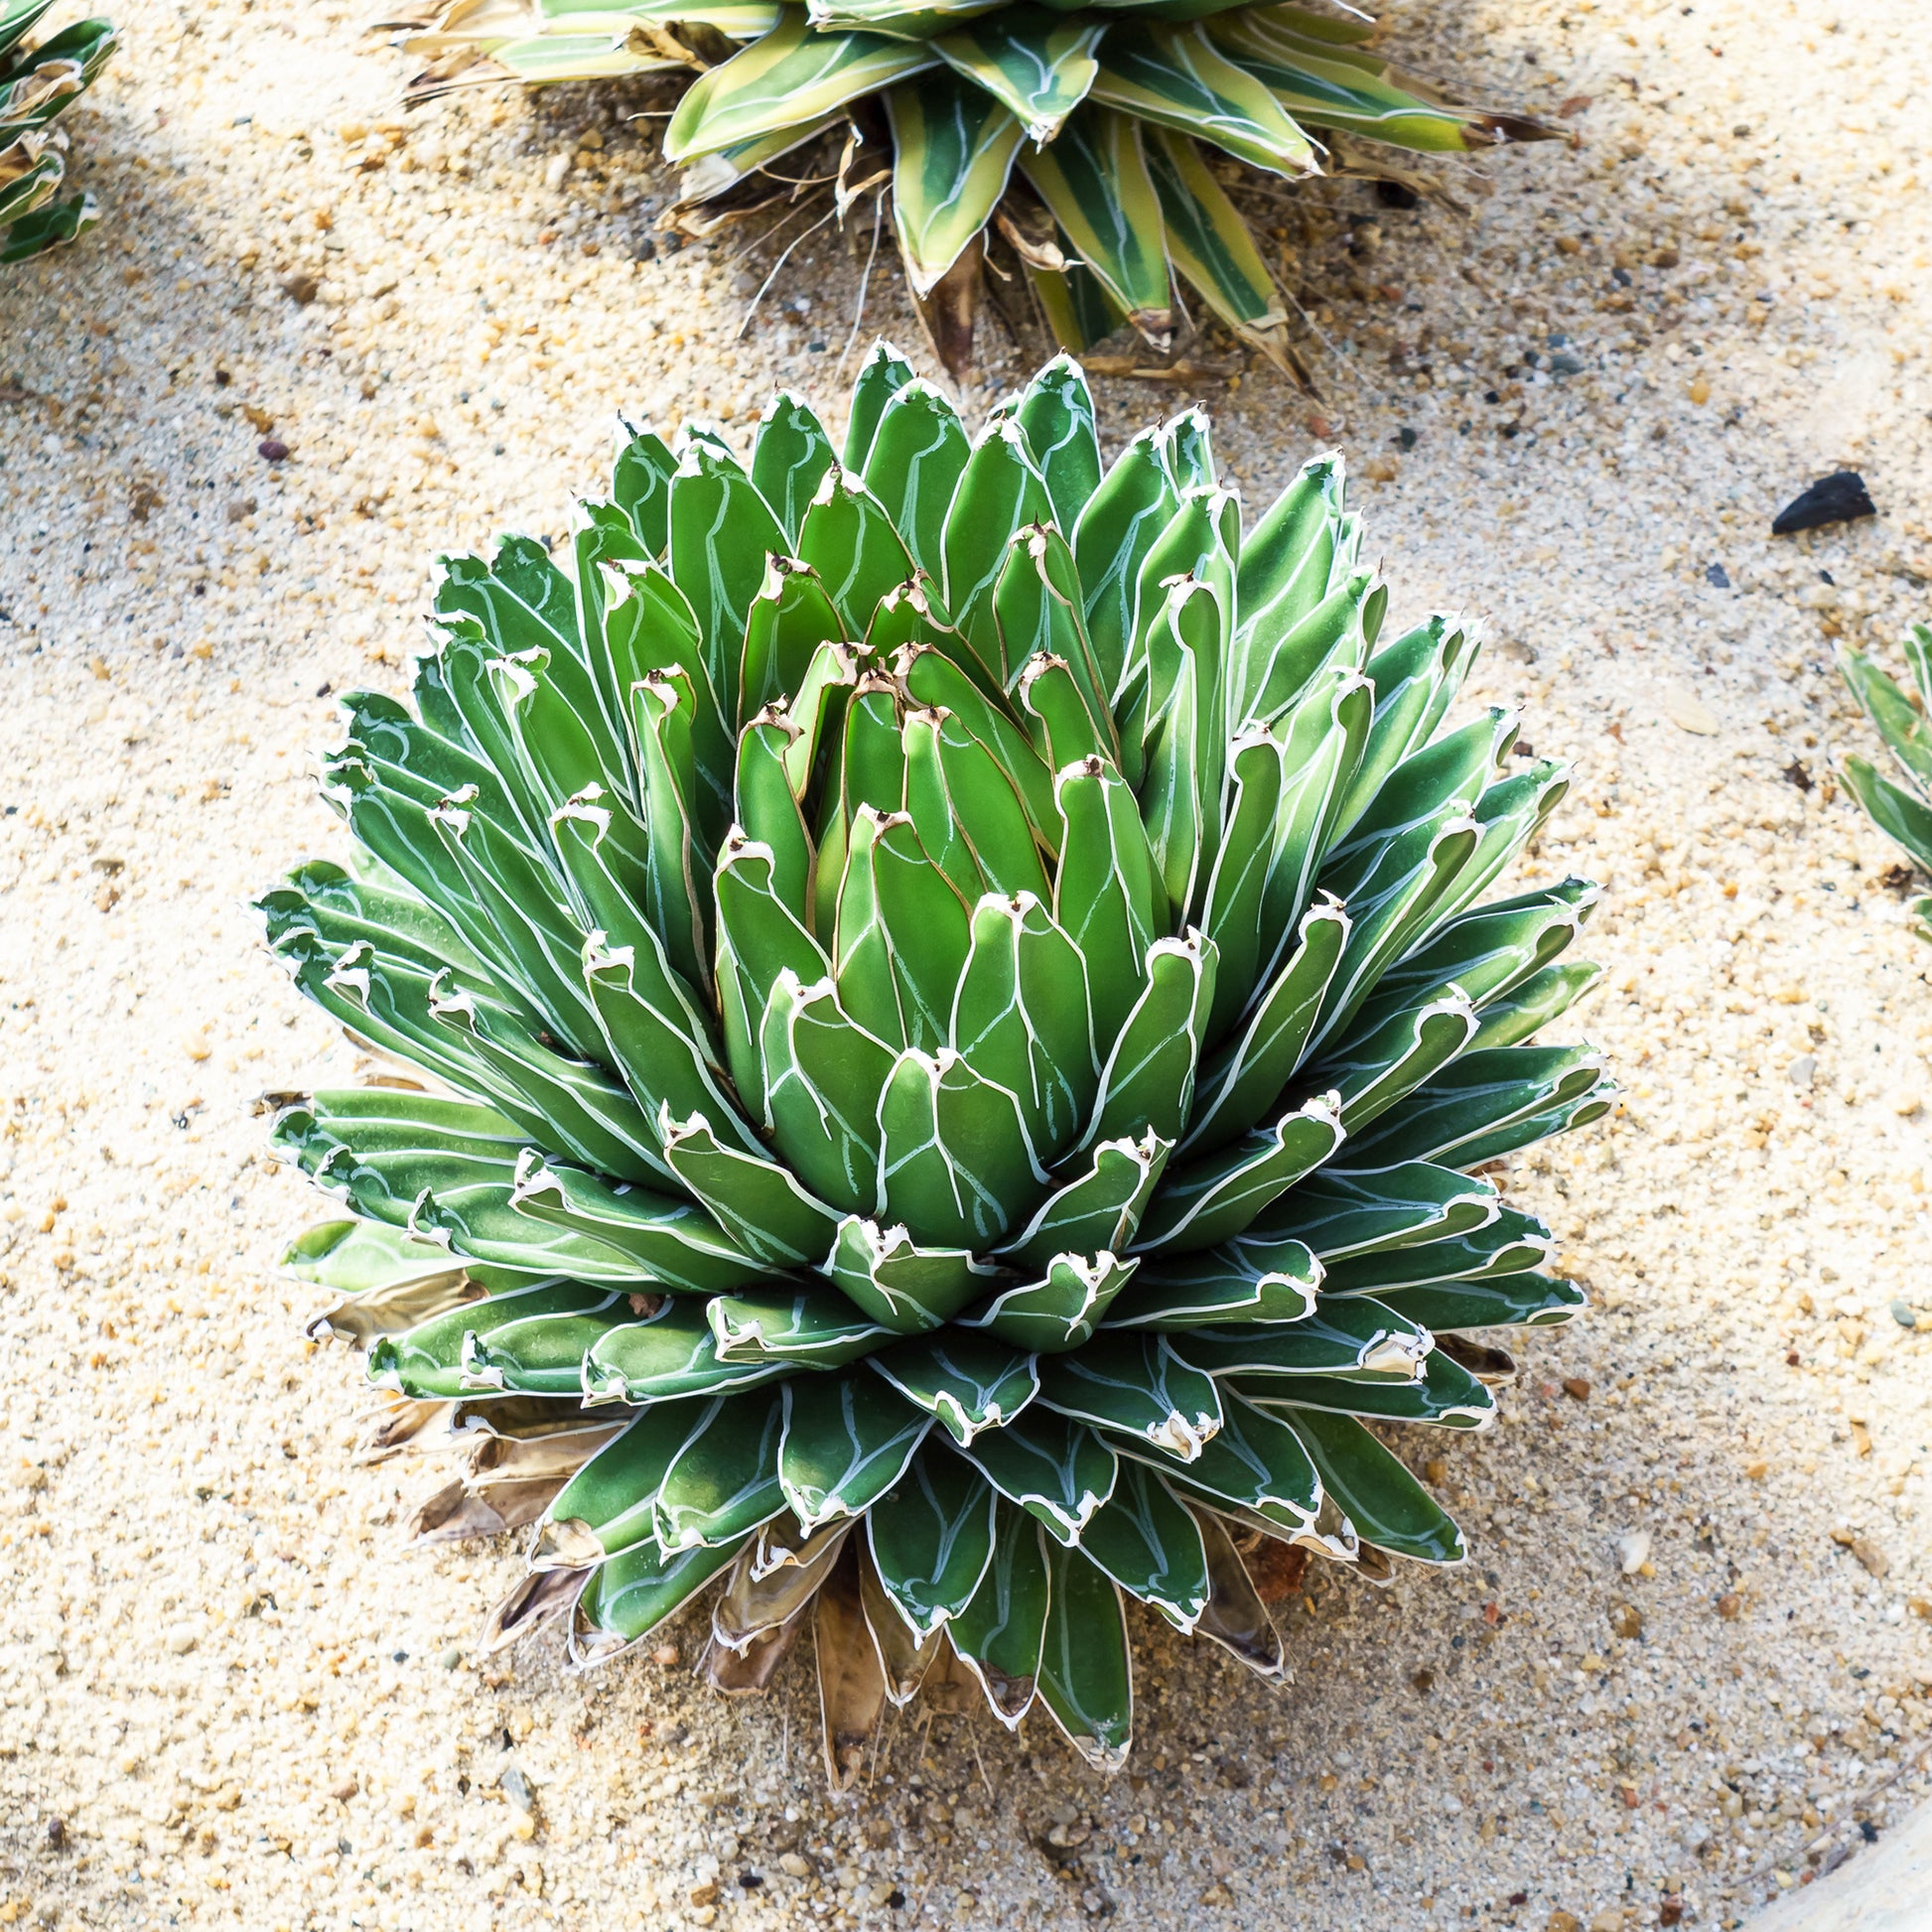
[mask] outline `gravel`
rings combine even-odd
[[[1578,784],[1520,879],[1586,872],[1611,887],[1591,939],[1608,973],[1583,1020],[1628,1085],[1613,1121],[1514,1163],[1511,1195],[1550,1218],[1596,1307],[1580,1328],[1532,1340],[1496,1431],[1410,1448],[1472,1534],[1472,1563],[1375,1590],[1319,1566],[1287,1618],[1296,1682],[1277,1696],[1141,1618],[1140,1739],[1130,1776],[1100,1784],[1036,1722],[1016,1740],[980,1716],[897,1719],[854,1801],[822,1794],[808,1671],[795,1662],[768,1702],[727,1705],[693,1686],[694,1622],[602,1677],[566,1678],[546,1647],[482,1659],[473,1633],[516,1568],[510,1547],[395,1548],[419,1480],[347,1460],[363,1400],[349,1359],[301,1340],[314,1301],[273,1267],[312,1202],[265,1159],[258,1096],[357,1069],[262,956],[244,900],[303,853],[341,851],[313,784],[337,690],[401,682],[434,550],[566,527],[569,493],[600,483],[613,412],[710,415],[738,434],[776,380],[833,397],[861,271],[830,228],[803,243],[742,337],[741,234],[672,251],[651,226],[672,186],[647,156],[649,88],[464,100],[405,122],[392,103],[402,68],[344,6],[168,8],[117,8],[126,44],[72,124],[106,220],[76,247],[0,279],[0,1920],[96,1926],[1066,1925],[1118,1912],[1129,1923],[1355,1928],[1729,1926],[1884,1834],[1925,1786],[1932,1690],[1932,1294],[1926,1204],[1932,995],[1885,847],[1831,779],[1833,756],[1870,741],[1829,670],[1833,637],[1890,647],[1932,580],[1923,101],[1932,75],[1917,5],[1433,4],[1400,9],[1421,64],[1564,113],[1583,142],[1496,157],[1468,221],[1340,183],[1284,215],[1320,345],[1318,404],[1261,373],[1206,388],[1220,450],[1255,503],[1330,438],[1351,449],[1400,621],[1439,600],[1490,618],[1478,696],[1524,706],[1526,738],[1579,759]],[[1769,518],[1811,481],[1844,468],[1867,480],[1877,515],[1774,540]],[[1113,434],[1185,394],[1119,380],[1103,396]],[[896,274],[879,272],[864,323],[917,342]],[[995,337],[980,408],[1022,367]]]

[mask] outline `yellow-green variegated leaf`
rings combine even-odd
[[[995,100],[952,73],[940,73],[894,88],[886,97],[895,146],[894,213],[897,232],[915,296],[926,295],[980,232],[1004,193],[1023,135],[1019,122]]]
[[[491,51],[491,59],[513,79],[532,85],[615,78],[649,72],[671,70],[689,65],[663,53],[657,45],[626,33],[607,31],[587,34],[545,35],[500,44]],[[443,51],[442,47],[425,45],[446,37],[426,37],[408,44],[410,52],[421,54]]]
[[[1102,47],[1093,98],[1134,116],[1194,134],[1257,166],[1282,174],[1312,173],[1317,167],[1312,145],[1264,84],[1218,52],[1201,26],[1173,27],[1160,22],[1135,22],[1110,29]]]
[[[1062,272],[1029,266],[1028,273],[1054,339],[1065,348],[1078,352],[1104,340],[1120,327],[1126,318],[1099,281],[1085,266],[1075,261]]]
[[[1480,113],[1445,102],[1435,91],[1399,75],[1393,66],[1368,53],[1338,47],[1309,33],[1302,22],[1279,17],[1290,10],[1255,9],[1217,18],[1208,29],[1215,42],[1245,70],[1266,86],[1287,113],[1310,125],[1341,129],[1418,151],[1452,152],[1489,144]]]
[[[1088,101],[1067,119],[1058,137],[1049,145],[1021,154],[1020,169],[1056,218],[1079,258],[1140,332],[1152,339],[1164,338],[1172,329],[1171,283],[1163,218],[1135,119]]]
[[[836,112],[808,123],[783,127],[697,158],[680,176],[680,204],[686,206],[706,201],[720,194],[746,176],[814,139],[841,121],[842,116]]]
[[[1143,144],[1167,224],[1168,249],[1173,265],[1222,320],[1290,374],[1303,374],[1287,333],[1285,308],[1252,234],[1190,140],[1169,129],[1155,129]]]
[[[1099,69],[1093,55],[1105,27],[1083,21],[1055,21],[1052,16],[1017,9],[942,37],[934,46],[952,68],[1002,102],[1024,124],[1028,138],[1037,143],[1050,142],[1066,117],[1090,91]]]
[[[931,0],[923,6],[905,4],[905,0],[809,0],[808,11],[813,28],[819,32],[861,29],[904,40],[926,40],[949,31],[960,22],[988,13],[1000,11],[1008,0]]]
[[[781,27],[702,75],[684,95],[670,121],[663,148],[668,161],[688,161],[784,128],[818,120],[857,97],[878,91],[940,62],[926,47],[865,33],[834,35],[813,32],[802,14],[790,11]]]
[[[751,41],[774,30],[785,12],[778,0],[535,0],[534,10],[543,23],[545,31],[552,34],[591,31],[599,26],[613,27],[624,21],[645,22],[661,26],[701,26],[713,28],[733,40]],[[501,0],[485,0],[485,4],[498,5]]]

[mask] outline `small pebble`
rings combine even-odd
[[[270,437],[262,440],[257,446],[258,455],[270,463],[279,463],[287,459],[290,454],[290,447],[278,439]]]
[[[460,1646],[453,1644],[446,1647],[441,1653],[439,1659],[442,1668],[447,1671],[453,1671],[461,1664],[463,1655]]]
[[[1616,1550],[1621,1573],[1626,1576],[1636,1575],[1649,1558],[1652,1541],[1649,1531],[1639,1529],[1625,1533],[1617,1539]]]
[[[1741,1613],[1742,1603],[1741,1597],[1735,1592],[1725,1592],[1717,1599],[1717,1613],[1722,1620],[1736,1620]]]
[[[1591,1385],[1587,1379],[1580,1376],[1573,1376],[1563,1379],[1562,1386],[1564,1393],[1578,1402],[1587,1402],[1591,1391]]]
[[[1900,1326],[1909,1330],[1917,1328],[1918,1322],[1918,1314],[1911,1305],[1900,1298],[1896,1298],[1889,1304],[1889,1311],[1894,1321]]]
[[[1806,1054],[1793,1059],[1786,1068],[1787,1076],[1792,1085],[1802,1090],[1808,1090],[1813,1086],[1816,1072],[1816,1060],[1814,1055]]]

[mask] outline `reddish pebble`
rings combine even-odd
[[[290,454],[289,446],[274,438],[267,438],[258,444],[258,454],[270,463],[278,463],[286,459]]]

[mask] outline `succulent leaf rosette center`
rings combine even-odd
[[[1566,1320],[1585,1298],[1545,1272],[1551,1236],[1470,1170],[1605,1111],[1609,1089],[1594,1051],[1529,1042],[1593,977],[1561,958],[1596,896],[1577,879],[1482,899],[1566,788],[1562,766],[1517,760],[1507,712],[1445,723],[1476,647],[1468,624],[1439,616],[1390,640],[1336,456],[1316,459],[1246,531],[1196,409],[1139,435],[1105,467],[1082,371],[1062,356],[971,437],[946,398],[882,347],[859,376],[842,453],[802,401],[777,397],[745,464],[712,432],[626,433],[608,501],[584,504],[568,570],[530,539],[446,562],[412,703],[357,693],[326,782],[358,847],[352,868],[311,862],[262,901],[271,940],[304,991],[406,1075],[290,1106],[277,1144],[350,1210],[297,1241],[297,1270],[343,1296],[320,1324],[354,1340],[393,1401],[379,1443],[456,1451],[455,1475],[418,1518],[427,1536],[533,1526],[529,1571],[491,1620],[500,1641],[560,1615],[580,1663],[630,1647],[717,1580],[706,1670],[725,1689],[761,1687],[811,1613],[833,1777],[849,1779],[886,1703],[967,1676],[1009,1725],[1037,1703],[1094,1763],[1122,1761],[1132,1711],[1126,1596],[1278,1676],[1284,1653],[1268,1611],[1311,1551],[1382,1580],[1395,1560],[1459,1562],[1462,1535],[1382,1439],[1381,1423],[1481,1428],[1510,1358],[1478,1331]]]

